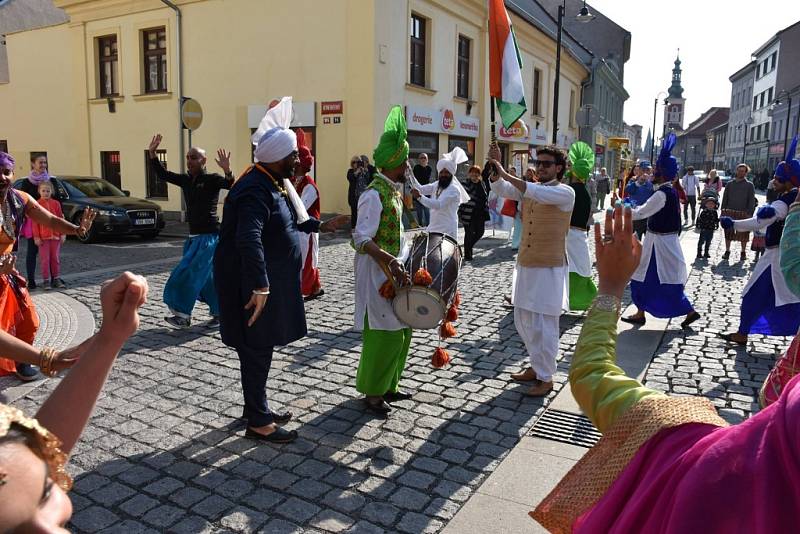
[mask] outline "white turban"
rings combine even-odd
[[[470,199],[469,195],[456,175],[458,165],[468,161],[468,157],[462,148],[456,147],[450,152],[442,155],[437,164],[437,173],[440,173],[444,169],[448,170],[453,177],[452,183],[459,192],[460,198],[460,203],[468,202]]]
[[[269,109],[261,121],[258,128],[251,138],[251,142],[255,145],[254,155],[257,162],[272,163],[282,160],[297,149],[296,134],[290,128],[293,112],[292,97],[283,97],[277,105]]]
[[[251,138],[251,142],[255,145],[254,156],[256,162],[273,163],[280,161],[288,156],[297,149],[297,141],[296,134],[290,128],[293,113],[292,102],[292,97],[283,97],[279,104],[268,110],[258,128]],[[289,199],[297,215],[297,223],[301,224],[310,218],[290,179],[284,179],[283,184]]]

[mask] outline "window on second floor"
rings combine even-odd
[[[768,91],[768,93],[767,104],[771,104],[773,102],[774,88],[775,87],[770,87]]]
[[[117,35],[109,35],[97,38],[98,61],[99,93],[99,97],[119,96],[118,79],[118,60]]]
[[[759,108],[763,108],[765,106],[765,102],[766,90],[759,95]]]
[[[463,35],[459,35],[458,40],[458,53],[457,76],[457,89],[456,93],[458,97],[468,99],[470,96],[470,68],[471,46],[471,40]]]
[[[166,31],[164,27],[142,31],[143,49],[144,87],[144,93],[167,92],[167,52]]]
[[[541,100],[542,76],[542,72],[539,68],[534,68],[533,90],[533,94],[532,111],[534,116],[543,116],[542,111]]]
[[[764,138],[768,140],[769,138],[770,123],[766,123],[765,125],[764,123],[764,133],[763,131]]]
[[[757,95],[753,97],[753,108],[751,109],[755,110],[758,109],[758,95]]]
[[[410,21],[410,83],[416,85],[426,87],[426,20],[418,15],[412,13]]]

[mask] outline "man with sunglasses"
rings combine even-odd
[[[187,173],[180,174],[167,171],[157,157],[157,150],[163,138],[159,133],[152,138],[148,149],[151,169],[158,179],[179,186],[182,190],[186,203],[190,234],[184,245],[183,257],[171,274],[164,288],[164,301],[173,315],[165,318],[166,322],[176,328],[187,328],[191,326],[191,319],[195,302],[199,300],[208,304],[211,317],[206,326],[213,329],[219,325],[219,305],[213,277],[213,259],[218,241],[219,223],[217,212],[220,191],[230,189],[235,180],[230,168],[230,152],[218,149],[216,163],[224,171],[225,177],[205,171],[206,153],[202,148],[191,147],[186,155]]]
[[[522,236],[512,283],[512,298],[515,326],[528,351],[531,366],[510,376],[514,381],[532,383],[525,395],[536,397],[546,396],[553,388],[553,375],[556,370],[559,336],[559,318],[563,310],[568,309],[566,241],[575,200],[575,190],[561,182],[566,168],[566,159],[562,150],[548,146],[538,148],[536,166],[540,182],[532,183],[513,177],[505,171],[497,160],[499,152],[494,146],[489,153],[497,173],[491,177],[493,190],[498,196],[520,202],[522,218]]]

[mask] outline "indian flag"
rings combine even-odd
[[[489,36],[490,58],[490,94],[495,100],[504,127],[509,128],[525,114],[526,108],[522,75],[522,62],[510,18],[506,10],[503,0],[489,0]]]

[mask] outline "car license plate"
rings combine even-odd
[[[154,225],[155,223],[155,219],[151,218],[148,218],[144,219],[138,219],[134,221],[135,226],[136,225]]]

